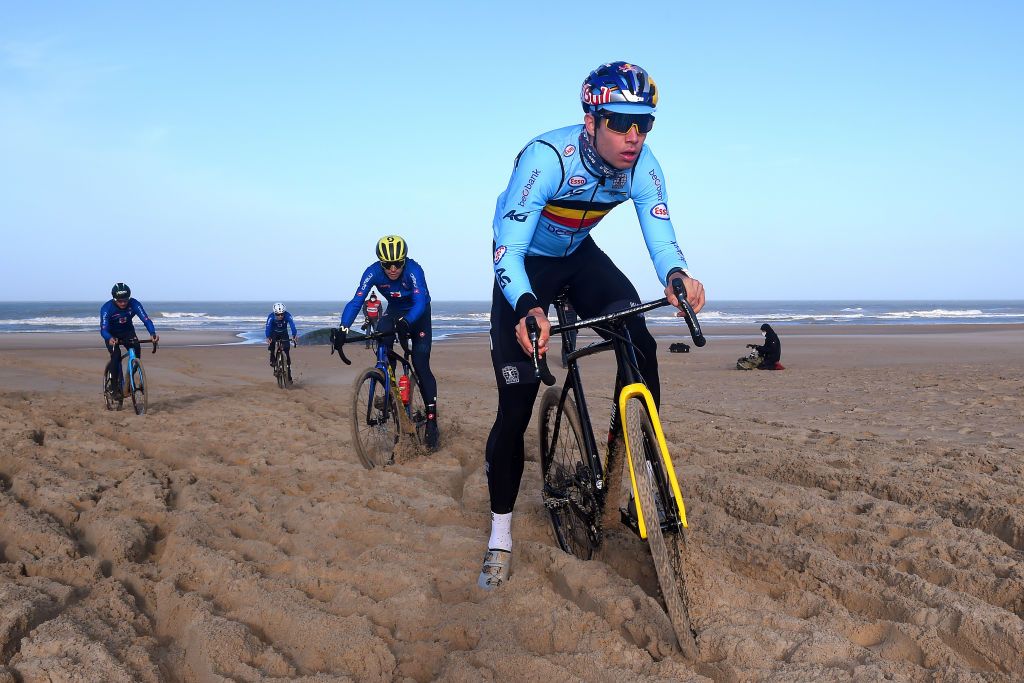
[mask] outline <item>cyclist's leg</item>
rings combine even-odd
[[[634,286],[589,236],[572,256],[585,263],[587,267],[574,269],[570,292],[570,300],[582,319],[602,314],[610,308],[617,309],[630,304],[638,304],[641,300]],[[637,350],[638,367],[655,401],[656,406],[660,406],[660,385],[657,356],[657,344],[642,317],[634,316],[625,323]]]
[[[430,367],[430,357],[432,341],[431,309],[429,303],[423,314],[410,328],[412,335],[412,360],[414,368],[419,379],[427,413],[427,422],[425,430],[426,447],[433,449],[437,447],[439,439],[439,432],[437,424],[437,383]]]
[[[431,311],[429,303],[423,314],[410,328],[412,335],[412,357],[413,365],[421,383],[425,403],[429,406],[437,403],[437,387],[436,380],[430,367],[430,357],[432,346],[432,334]]]
[[[113,345],[105,344],[107,350],[109,354],[109,360],[105,371],[110,374],[112,378],[112,389],[117,390],[120,385],[121,371],[121,357],[120,344]]]

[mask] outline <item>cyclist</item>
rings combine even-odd
[[[274,303],[271,314],[268,314],[265,325],[265,334],[266,342],[269,348],[269,362],[272,367],[274,363],[274,341],[283,344],[287,358],[289,382],[291,377],[290,341],[297,345],[297,330],[292,316],[286,309],[283,303]]]
[[[375,292],[371,292],[370,296],[363,305],[362,309],[364,317],[364,321],[361,327],[367,334],[371,334],[375,331],[382,312],[382,305]]]
[[[365,269],[354,296],[341,313],[340,330],[345,334],[355,320],[370,289],[375,287],[388,301],[387,310],[377,323],[379,332],[395,332],[411,337],[413,365],[420,381],[426,406],[427,418],[425,435],[426,445],[430,450],[436,450],[439,440],[439,432],[437,424],[437,385],[429,365],[432,339],[430,297],[422,267],[414,260],[407,257],[407,244],[401,236],[389,235],[378,240],[376,249],[377,261]]]
[[[135,353],[140,354],[140,344],[135,331],[132,319],[137,316],[144,324],[153,342],[158,342],[159,338],[154,325],[140,302],[131,296],[130,286],[119,281],[111,289],[112,298],[100,308],[100,333],[105,342],[110,356],[107,371],[111,376],[113,384],[112,389],[116,401],[122,398],[121,386],[122,382],[121,355],[120,346],[124,346],[126,350],[130,347],[134,347]]]
[[[681,279],[688,301],[697,312],[704,306],[704,285],[690,276],[670,219],[664,173],[644,141],[653,126],[659,91],[645,69],[622,61],[603,64],[586,76],[580,96],[584,115],[583,123],[535,136],[517,155],[508,187],[499,195],[493,220],[495,282],[492,294],[490,338],[498,393],[498,411],[486,445],[486,466],[491,509],[491,532],[478,584],[487,591],[504,583],[510,575],[512,542],[511,519],[524,467],[524,437],[538,389],[530,359],[532,349],[524,320],[533,315],[539,324],[539,352],[547,353],[550,327],[546,312],[554,296],[568,285],[573,307],[582,319],[640,301],[636,289],[589,235],[592,229],[615,206],[632,198],[653,266],[670,303],[678,305],[671,282]],[[655,340],[639,315],[626,325],[636,346],[639,369],[657,402],[660,394]]]

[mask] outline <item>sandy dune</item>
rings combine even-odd
[[[320,346],[295,349],[296,388],[277,390],[260,346],[178,347],[171,332],[157,355],[143,354],[151,386],[150,415],[105,411],[98,389],[105,353],[92,341],[68,335],[58,349],[23,351],[25,334],[0,351],[0,681],[503,680],[1024,681],[1024,329],[935,327],[925,331],[846,329],[823,335],[783,331],[785,372],[738,372],[731,367],[755,333],[715,338],[702,351],[662,355],[664,428],[683,480],[700,583],[693,615],[703,656],[692,663],[677,653],[645,545],[624,530],[614,529],[599,559],[582,563],[556,549],[540,499],[535,426],[528,432],[529,459],[515,519],[515,566],[511,584],[488,595],[474,586],[486,541],[488,508],[481,454],[496,404],[485,338],[438,343],[434,353],[444,443],[440,451],[373,472],[361,468],[352,449],[348,414],[352,380],[371,358],[361,350],[348,368]],[[593,358],[586,373],[595,420],[605,423],[611,391],[610,358]]]

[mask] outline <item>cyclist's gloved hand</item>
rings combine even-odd
[[[395,323],[395,331],[401,335],[408,338],[412,336],[410,324],[405,317],[399,317]]]
[[[332,346],[335,350],[340,350],[346,341],[346,336],[348,331],[347,327],[340,325],[336,330],[332,330],[330,334]]]

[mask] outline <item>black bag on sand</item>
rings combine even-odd
[[[680,342],[671,344],[669,348],[670,352],[677,353],[686,353],[690,351],[690,346],[682,342]]]

